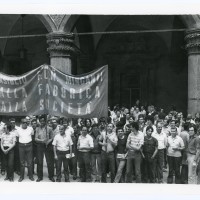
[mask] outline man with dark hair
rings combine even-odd
[[[138,117],[139,131],[143,132],[145,125],[144,115],[142,114],[141,113]]]
[[[151,115],[147,115],[146,120],[147,123],[145,124],[147,124],[145,128],[144,126],[143,133],[145,137],[146,135],[146,130],[147,126],[151,126],[153,129],[153,133],[152,134],[156,132],[156,126],[154,124],[154,117]]]
[[[53,182],[55,182],[54,177],[53,179],[54,173],[54,156],[52,146],[53,145],[49,143],[52,143],[53,137],[53,133],[51,128],[47,126],[46,127],[45,118],[46,120],[45,116],[39,116],[40,126],[36,128],[35,141],[37,144],[37,154],[38,162],[37,171],[38,179],[35,181],[39,182],[43,180],[43,166],[44,154],[47,162],[47,164],[49,179]]]
[[[190,123],[187,122],[183,124],[183,130],[180,134],[180,136],[182,139],[184,143],[185,148],[183,149],[182,154],[182,160],[181,175],[181,183],[184,184],[188,184],[188,169],[187,154],[187,150],[186,152],[188,145],[189,139],[189,135],[188,130],[189,132],[189,127]]]
[[[126,158],[127,152],[126,147],[127,139],[127,135],[124,135],[124,131],[122,127],[118,127],[116,130],[118,138],[118,144],[116,148],[117,152],[116,158],[117,170],[117,171],[114,182],[117,183],[121,182],[125,182],[125,170],[124,170],[126,163]]]
[[[148,126],[146,130],[146,135],[144,138],[143,152],[144,164],[144,180],[147,184],[149,179],[150,183],[155,183],[156,167],[156,155],[158,151],[158,140],[153,137],[152,136],[153,128],[150,126]]]
[[[132,182],[132,178],[133,160],[134,162],[135,169],[136,181],[137,183],[141,183],[141,167],[140,169],[142,158],[141,151],[143,143],[144,143],[144,135],[143,133],[139,131],[139,126],[137,122],[134,122],[130,124],[131,128],[131,132],[128,137],[126,147],[128,150],[127,162],[126,175],[126,182],[128,183]]]
[[[102,147],[101,157],[102,161],[102,182],[105,183],[107,182],[106,178],[107,170],[107,165],[109,165],[109,167],[111,174],[111,182],[114,182],[115,176],[115,155],[114,151],[116,146],[117,146],[117,142],[118,140],[115,132],[114,131],[114,125],[111,123],[110,122],[107,126],[107,136],[106,133],[102,134],[101,135],[99,139],[99,143]]]
[[[36,145],[35,138],[36,130],[38,123],[37,125],[37,120],[36,119],[32,119],[31,121],[31,125],[33,129],[34,133],[34,135],[32,135],[33,147],[33,166],[32,164],[33,168],[33,175],[34,173],[34,167],[36,163],[37,165],[37,143]]]
[[[27,162],[28,172],[29,179],[32,181],[34,181],[32,167],[32,152],[33,154],[32,145],[32,136],[34,133],[32,127],[29,127],[26,119],[25,118],[21,120],[22,125],[21,126],[18,130],[19,144],[19,149],[20,165],[20,177],[18,181],[20,182],[23,181],[24,177],[25,165],[25,161]]]
[[[93,139],[92,138],[87,132],[87,128],[86,126],[82,126],[81,130],[81,134],[78,139],[77,148],[79,152],[79,164],[81,171],[82,169],[81,177],[81,181],[84,182],[90,182],[91,180],[91,174],[90,157],[90,152],[94,147]]]
[[[168,176],[167,183],[172,184],[173,182],[173,174],[175,171],[175,182],[176,184],[180,184],[181,182],[180,172],[181,158],[181,152],[184,148],[184,143],[181,137],[177,135],[177,128],[171,128],[171,136],[168,137],[167,142],[167,153],[168,157],[169,171]]]
[[[91,151],[91,159],[92,175],[92,181],[95,182],[100,182],[101,180],[101,164],[102,166],[101,161],[101,146],[99,144],[99,139],[101,134],[100,133],[98,128],[98,124],[93,124],[92,127],[91,137],[93,138],[94,147]]]
[[[16,138],[16,145],[14,147],[14,170],[19,176],[20,174],[20,166],[19,151],[19,143],[17,135],[18,135],[18,131],[19,127],[15,125],[17,124],[16,123],[15,118],[11,118],[10,117],[9,122],[11,126],[11,132],[13,132],[15,134]]]
[[[200,149],[200,138],[196,135],[197,129],[196,131],[196,126],[191,124],[189,127],[189,138],[188,145],[186,150],[187,152],[188,170],[188,184],[197,184],[197,177],[196,172],[196,168],[197,170],[198,178],[198,183],[200,183],[199,180],[200,175],[199,172],[199,168],[197,169],[197,165],[199,163]]]
[[[72,145],[73,143],[71,137],[67,136],[65,133],[65,129],[63,125],[62,124],[59,128],[60,134],[58,134],[54,137],[53,144],[52,142],[54,149],[54,157],[57,163],[56,168],[56,173],[57,175],[56,182],[61,182],[61,175],[62,163],[64,167],[64,170],[65,182],[69,182],[69,177],[68,162],[69,160],[72,156]]]

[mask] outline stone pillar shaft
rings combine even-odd
[[[187,44],[186,43],[186,48],[188,52],[188,113],[193,115],[197,112],[200,112],[200,30],[191,30],[186,32],[185,40]]]
[[[50,65],[56,68],[64,73],[71,74],[72,72],[73,63],[73,59],[76,53],[76,50],[74,44],[74,35],[70,34],[62,33],[58,32],[53,32],[47,35],[47,42],[49,46],[47,50],[49,52],[50,56]]]

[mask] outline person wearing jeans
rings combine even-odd
[[[77,148],[79,152],[79,164],[81,171],[81,181],[84,182],[91,182],[91,170],[90,161],[91,157],[90,152],[94,147],[93,140],[91,136],[87,133],[87,127],[83,125],[81,128],[81,134],[78,139],[77,146]]]
[[[12,128],[11,129],[11,125],[6,125],[5,128],[5,132],[6,133],[2,134],[1,143],[1,148],[4,154],[3,155],[3,159],[5,160],[6,172],[7,172],[6,177],[4,180],[8,180],[13,181],[14,175],[14,148],[16,141],[16,135],[11,132]]]
[[[126,164],[126,157],[127,153],[126,149],[127,137],[128,136],[124,135],[124,131],[123,128],[117,128],[116,133],[117,131],[118,140],[118,144],[116,148],[117,152],[116,160],[117,168],[117,172],[115,178],[114,183],[125,182],[125,169],[124,171]]]
[[[127,160],[126,175],[126,181],[127,183],[131,183],[132,182],[132,178],[133,172],[132,174],[133,168],[133,164],[135,168],[136,183],[141,183],[141,165],[142,159],[141,150],[144,143],[144,135],[143,133],[139,131],[139,126],[137,122],[134,122],[130,124],[131,128],[131,132],[128,137],[126,147],[128,150]]]
[[[181,137],[177,135],[177,128],[171,128],[171,136],[168,137],[167,142],[167,152],[169,169],[167,183],[172,184],[173,182],[173,174],[175,171],[175,182],[176,184],[180,184],[181,182],[180,169],[181,161],[182,157],[181,152],[184,148],[184,143]]]
[[[69,160],[72,156],[72,145],[73,143],[71,137],[66,135],[65,133],[65,129],[63,125],[62,124],[59,128],[60,134],[58,134],[54,137],[53,144],[52,142],[54,149],[54,157],[56,161],[56,173],[57,175],[56,182],[61,182],[61,175],[62,163],[64,167],[64,170],[65,182],[69,182],[69,169],[68,171],[69,164]]]
[[[27,162],[28,172],[29,179],[32,181],[34,181],[32,167],[32,136],[34,133],[32,127],[28,127],[27,125],[27,121],[26,119],[22,119],[21,121],[22,125],[21,126],[18,130],[19,146],[20,165],[20,177],[18,181],[20,182],[23,181],[24,177],[25,165],[25,161]]]

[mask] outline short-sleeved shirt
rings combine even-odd
[[[156,149],[157,147],[158,149],[158,143],[157,139],[153,137],[149,138],[146,136],[144,138],[143,152],[146,159],[147,157],[147,159],[151,158],[154,153]]]
[[[65,133],[66,135],[71,137],[74,133],[74,129],[70,126],[68,126],[65,131]]]
[[[57,134],[54,138],[53,143],[52,143],[55,147],[56,145],[57,150],[62,151],[68,151],[71,145],[73,145],[73,143],[71,137],[65,135],[63,136],[59,134]]]
[[[127,140],[127,144],[129,144],[129,146],[139,146],[144,144],[144,134],[141,132],[139,130],[137,135],[136,135],[132,132],[130,133]],[[128,154],[128,158],[133,157],[134,157],[134,155],[137,151],[138,153],[138,151],[130,149],[129,148]]]
[[[35,139],[46,140],[52,139],[53,137],[53,132],[51,128],[47,126],[48,127],[44,126],[46,127],[42,127],[40,126],[36,128]]]
[[[3,133],[2,136],[1,141],[2,139],[2,145],[5,147],[11,147],[16,141],[16,137],[14,133],[10,132],[8,133],[10,134]]]
[[[125,154],[126,153],[126,149],[127,137],[125,134],[123,138],[118,138],[117,151],[118,154]]]
[[[156,138],[158,142],[158,148],[159,150],[164,149],[166,148],[167,138],[166,134],[165,133],[161,131],[161,133],[159,134],[156,132],[152,134],[152,137]]]
[[[19,143],[30,143],[32,140],[32,136],[34,133],[34,131],[32,127],[28,127],[25,129],[24,129],[20,127],[19,127],[18,131]]]
[[[167,155],[173,157],[180,157],[182,156],[181,151],[182,150],[174,150],[171,148],[184,148],[184,143],[181,137],[177,135],[174,139],[172,136],[169,136],[167,140],[168,147],[167,151]]]
[[[2,122],[0,122],[0,139],[5,132],[4,129],[5,124]]]
[[[88,133],[85,137],[82,135],[80,135],[78,139],[78,143],[81,148],[86,147],[92,147],[93,149],[94,146],[93,139]],[[81,152],[88,152],[91,150],[78,150]]]

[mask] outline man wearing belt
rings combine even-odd
[[[20,177],[18,181],[20,182],[23,181],[24,177],[25,165],[25,161],[27,162],[28,172],[29,179],[32,181],[34,181],[32,167],[32,136],[34,133],[32,127],[28,127],[27,125],[27,121],[26,119],[22,119],[21,121],[22,125],[21,126],[18,130],[19,144],[19,148],[20,166]]]
[[[137,122],[134,122],[130,124],[131,128],[131,132],[128,137],[126,145],[126,147],[128,150],[127,160],[126,173],[126,181],[127,183],[131,183],[132,182],[132,178],[133,164],[135,168],[136,183],[141,183],[141,167],[142,157],[141,153],[142,147],[144,143],[144,135],[143,133],[139,131],[139,126]]]
[[[110,122],[107,126],[107,136],[105,133],[101,135],[99,139],[99,143],[102,147],[101,157],[102,165],[102,178],[101,182],[105,183],[108,181],[106,180],[107,174],[107,167],[109,164],[109,168],[111,173],[111,183],[113,183],[115,178],[115,157],[114,150],[117,145],[118,139],[116,133],[112,130],[114,129],[114,125],[111,123]]]
[[[65,132],[65,128],[62,124],[59,128],[60,134],[58,134],[54,137],[53,144],[52,142],[54,149],[54,157],[57,163],[56,167],[56,171],[57,177],[56,182],[61,182],[61,173],[62,163],[64,167],[64,170],[65,182],[69,182],[69,172],[68,168],[69,164],[69,160],[72,156],[72,147],[73,143],[71,137],[66,135]]]
[[[175,171],[175,182],[176,184],[180,184],[181,182],[180,170],[181,160],[181,152],[184,148],[184,143],[182,139],[177,133],[177,128],[171,128],[171,134],[167,139],[167,154],[168,158],[169,170],[167,181],[167,183],[172,184],[173,182],[173,174]]]
[[[165,133],[163,132],[162,131],[162,123],[160,122],[157,123],[156,132],[152,134],[152,137],[156,138],[158,142],[158,151],[156,157],[156,176],[158,180],[158,183],[163,183],[163,172],[164,156],[164,152],[166,148],[167,141],[167,137]]]
[[[200,143],[200,139],[196,134],[196,129],[195,125],[190,125],[189,128],[189,138],[188,145],[186,150],[187,154],[188,168],[188,184],[197,184],[197,177],[196,173],[197,165],[199,161]],[[199,177],[199,174],[198,175]]]
[[[84,182],[90,182],[91,180],[91,175],[90,156],[90,152],[94,147],[93,140],[91,136],[87,133],[87,128],[86,126],[82,126],[81,131],[81,135],[79,136],[77,144],[77,148],[79,152],[79,164],[81,171],[81,181]]]
[[[48,174],[49,179],[53,182],[55,182],[54,177],[53,179],[54,173],[54,163],[53,154],[52,155],[48,155],[54,152],[49,152],[51,151],[49,146],[53,139],[53,134],[52,129],[45,124],[45,116],[39,116],[40,126],[36,128],[35,141],[37,145],[37,157],[38,161],[37,170],[38,179],[35,181],[39,182],[43,180],[43,166],[44,154],[47,162]]]

